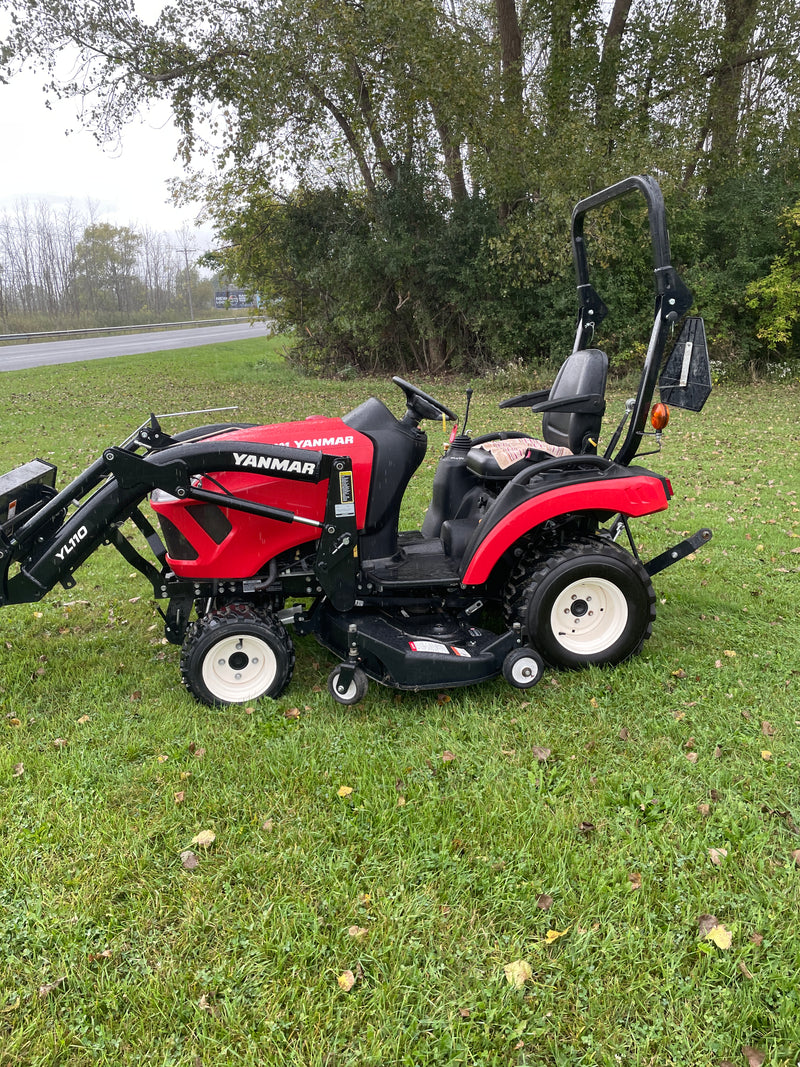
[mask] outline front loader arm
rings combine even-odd
[[[197,474],[253,469],[273,477],[319,482],[329,477],[333,457],[317,451],[247,442],[212,441],[181,444],[140,456],[124,447],[110,447],[90,468],[47,503],[0,548],[3,581],[0,603],[24,603],[39,600],[57,584],[72,585],[72,573],[103,543],[119,544],[118,528],[153,490],[159,489],[182,499],[214,500],[219,504],[286,522],[298,521],[321,527],[321,523],[223,493],[209,493],[192,484]],[[87,497],[70,516],[63,519],[70,507],[81,497]],[[20,564],[16,573],[8,575],[13,563]]]

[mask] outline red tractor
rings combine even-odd
[[[56,494],[54,468],[36,459],[0,478],[0,555],[3,603],[38,601],[56,584],[74,585],[73,572],[102,543],[111,543],[151,581],[157,599],[166,600],[165,635],[182,647],[181,672],[186,687],[204,704],[228,704],[279,696],[291,679],[295,656],[290,631],[313,635],[340,660],[328,678],[329,692],[342,705],[362,700],[370,679],[404,690],[438,689],[481,682],[501,673],[512,686],[525,689],[540,680],[544,663],[563,668],[620,663],[640,650],[656,618],[652,576],[712,537],[705,529],[645,563],[638,556],[629,520],[666,509],[672,492],[667,478],[631,463],[648,435],[659,441],[670,404],[700,410],[711,388],[703,320],[686,316],[693,299],[671,265],[662,193],[652,178],[632,177],[577,204],[572,216],[572,245],[578,281],[579,314],[574,346],[550,388],[505,400],[500,408],[525,407],[543,416],[538,437],[503,431],[473,438],[466,434],[467,413],[435,473],[432,497],[421,530],[398,530],[403,494],[427,451],[423,419],[457,419],[450,407],[403,379],[393,378],[405,398],[402,418],[373,396],[342,418],[315,418],[273,425],[214,424],[169,436],[154,416],[119,446],[111,447],[72,484]],[[656,292],[655,317],[639,386],[601,456],[598,452],[608,366],[606,353],[590,345],[607,310],[590,284],[582,224],[588,211],[633,191],[643,195],[648,207]],[[153,550],[155,564],[141,555],[118,528],[130,518]],[[661,398],[648,429],[648,412],[660,374]],[[160,536],[140,506],[148,499],[160,523]]]

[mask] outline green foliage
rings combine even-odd
[[[564,260],[569,212],[578,198],[633,173],[654,173],[689,222],[672,221],[694,237],[678,246],[695,279],[700,310],[709,313],[711,333],[730,363],[757,363],[772,343],[773,333],[759,334],[743,291],[767,276],[775,256],[777,220],[798,195],[800,9],[795,0],[696,0],[678,5],[664,0],[554,0],[544,3],[414,0],[286,0],[271,5],[249,0],[202,10],[182,3],[166,4],[153,24],[143,23],[130,0],[110,8],[88,0],[6,0],[11,28],[0,48],[0,73],[10,74],[25,62],[45,68],[51,91],[81,98],[87,119],[105,136],[156,97],[171,102],[188,163],[193,150],[211,152],[234,178],[221,182],[188,178],[183,192],[206,201],[222,241],[243,240],[216,260],[238,280],[273,294],[278,320],[296,329],[309,363],[342,371],[387,365],[433,371],[519,359],[539,360],[564,346],[555,293],[569,270]],[[614,260],[622,265],[610,286],[633,327],[639,313],[638,244],[616,241]],[[65,46],[79,49],[78,76],[63,81],[57,61]],[[624,352],[631,332],[626,325],[616,338]]]
[[[783,243],[784,251],[774,259],[768,274],[750,283],[747,289],[747,306],[758,313],[757,336],[764,341],[771,352],[785,352],[797,337],[796,328],[800,319],[800,202],[784,214],[783,221],[784,238]]]
[[[490,204],[477,197],[454,205],[431,197],[413,173],[396,186],[381,185],[370,199],[341,187],[299,188],[283,201],[251,187],[246,205],[234,214],[220,212],[219,225],[224,250],[206,258],[208,263],[242,279],[252,291],[259,291],[280,328],[295,328],[297,342],[292,358],[325,373],[348,374],[348,369],[373,372],[380,368],[421,369],[432,374],[468,366],[476,369],[521,358],[549,358],[555,314],[561,313],[570,287],[562,276],[548,277],[546,268],[506,254],[501,228]],[[561,290],[554,314],[546,298]]]

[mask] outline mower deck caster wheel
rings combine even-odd
[[[367,692],[369,683],[366,673],[359,667],[354,668],[350,682],[340,689],[340,681],[343,669],[343,665],[337,665],[329,674],[327,683],[329,692],[333,699],[339,703],[348,706],[357,704],[363,699]]]
[[[530,647],[520,647],[513,650],[505,657],[502,668],[503,677],[512,686],[519,689],[527,689],[532,687],[540,681],[544,670],[544,663],[540,655]]]

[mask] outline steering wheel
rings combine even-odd
[[[391,381],[404,392],[408,411],[419,421],[424,418],[437,419],[443,415],[452,420],[457,420],[457,416],[452,410],[430,395],[402,378],[394,376]]]

